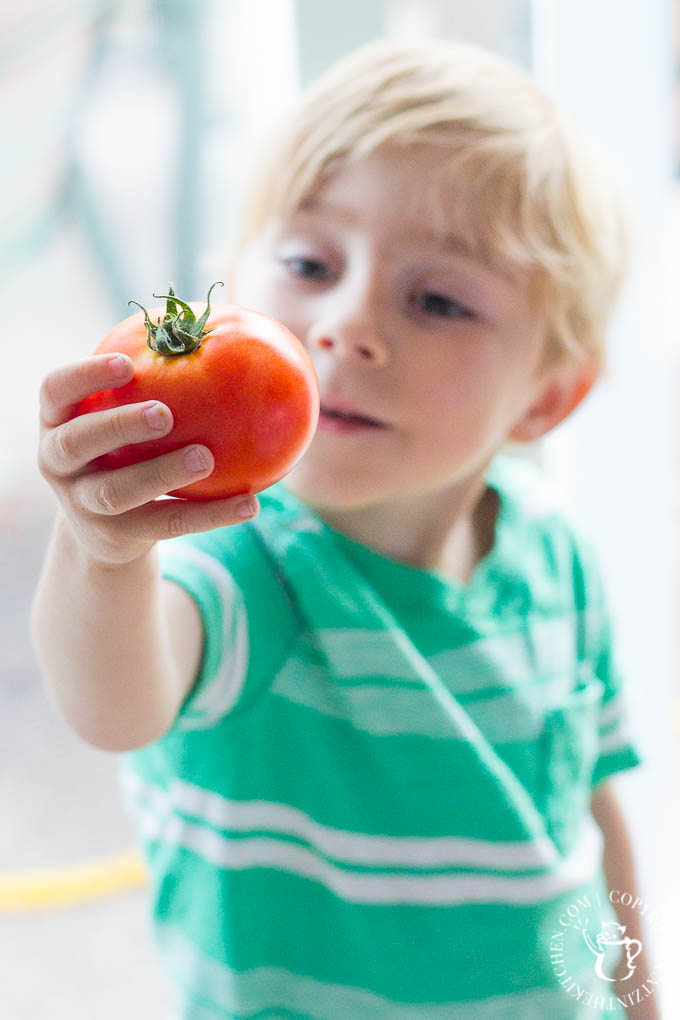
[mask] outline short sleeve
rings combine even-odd
[[[182,729],[209,728],[230,713],[242,693],[247,674],[249,645],[246,610],[242,595],[229,571],[218,559],[191,543],[174,540],[160,544],[161,576],[183,587],[194,600],[199,610],[203,628],[203,649],[197,677],[179,712],[175,725]]]
[[[248,524],[164,541],[158,545],[162,576],[184,588],[197,605],[203,626],[203,649],[197,677],[175,720],[171,731],[207,729],[243,711],[270,685],[290,646],[295,630],[295,622],[272,565]]]
[[[613,626],[601,576],[587,543],[580,551],[585,560],[582,564],[583,595],[585,626],[586,659],[588,671],[602,684],[603,692],[598,714],[598,753],[591,779],[592,786],[596,786],[612,774],[638,766],[642,762],[631,727],[629,703],[623,677],[619,669],[613,635]]]
[[[599,751],[592,779],[592,785],[596,786],[612,774],[638,766],[642,763],[631,728],[629,704],[622,678],[617,666],[611,638],[611,624],[606,617],[602,624],[600,647],[594,665],[595,674],[604,684],[604,693],[599,713],[598,727]]]

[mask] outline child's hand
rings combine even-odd
[[[191,502],[177,499],[157,500],[159,496],[210,474],[215,464],[211,453],[205,446],[189,446],[136,465],[105,471],[92,466],[93,459],[127,444],[142,442],[171,432],[173,416],[167,406],[156,401],[127,405],[70,419],[74,406],[87,395],[127,383],[133,375],[133,364],[127,356],[97,355],[51,372],[43,381],[40,398],[41,422],[39,465],[42,474],[54,490],[83,551],[95,561],[112,564],[128,563],[146,553],[158,539],[244,522],[258,510],[256,497],[236,496],[226,500]]]

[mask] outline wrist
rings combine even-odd
[[[69,557],[85,574],[114,572],[141,565],[148,560],[153,561],[155,542],[135,541],[133,546],[114,534],[103,533],[100,526],[90,532],[87,526],[72,520],[63,508],[59,509],[52,537],[52,549],[59,555]]]

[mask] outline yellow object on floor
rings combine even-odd
[[[37,869],[0,874],[0,912],[28,911],[75,904],[112,895],[118,892],[144,886],[147,880],[145,868],[137,852],[132,851],[82,864],[59,868]]]

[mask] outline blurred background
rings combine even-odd
[[[675,792],[680,778],[678,644],[680,457],[678,411],[680,295],[680,0],[395,0],[26,0],[0,9],[0,122],[3,142],[0,166],[0,296],[4,356],[0,373],[1,450],[0,509],[0,1015],[16,1020],[109,1020],[123,1016],[162,1020],[170,1015],[170,991],[158,967],[147,926],[145,892],[131,872],[120,891],[83,900],[83,866],[124,854],[132,848],[132,831],[118,799],[115,756],[85,746],[67,730],[42,692],[28,636],[28,611],[54,510],[53,498],[35,470],[38,387],[46,371],[86,354],[127,311],[129,297],[145,303],[171,279],[181,294],[199,300],[222,273],[244,178],[255,150],[303,87],[333,60],[369,39],[385,35],[458,37],[487,45],[533,70],[545,88],[590,124],[620,166],[636,227],[634,268],[611,332],[611,370],[574,417],[541,445],[538,455],[573,515],[597,543],[609,587],[630,698],[633,733],[645,757],[644,767],[616,781],[633,831],[641,891],[660,919],[648,932],[649,952],[666,969],[661,995],[666,1017],[680,1016],[680,984],[675,963],[680,947],[680,831]],[[63,905],[48,905],[60,876],[51,869],[73,869],[74,893]],[[10,888],[28,890],[24,898],[7,896]]]

